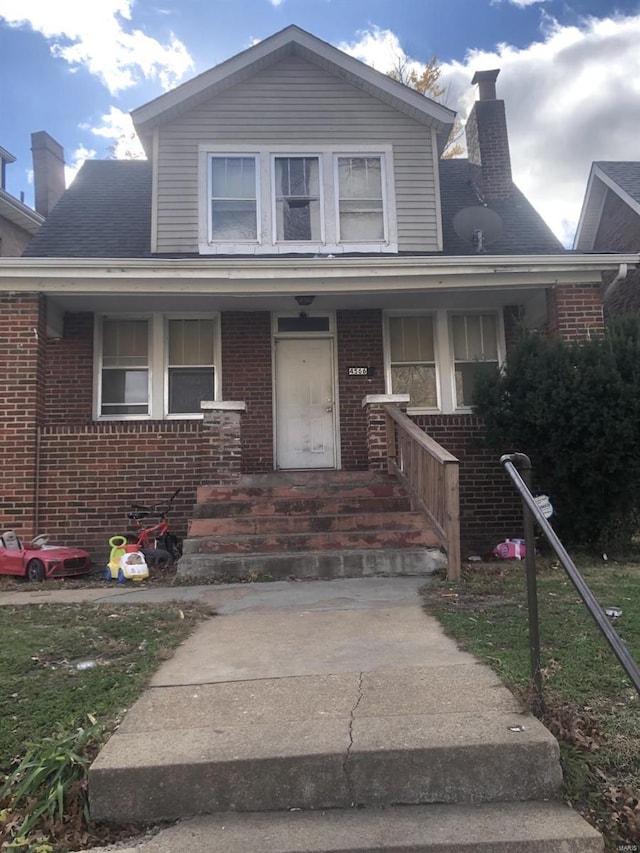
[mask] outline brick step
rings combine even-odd
[[[183,546],[183,554],[201,553],[205,554],[224,553],[231,554],[320,551],[331,550],[394,548],[437,547],[437,539],[434,532],[423,526],[419,529],[395,530],[317,532],[267,535],[250,534],[221,536],[207,536],[185,539]]]
[[[194,853],[344,853],[482,853],[600,853],[604,846],[600,835],[577,814],[558,802],[515,802],[511,803],[471,805],[422,805],[340,810],[252,813],[239,814],[230,812],[212,816],[204,816],[181,822],[162,832],[143,848],[144,853],[173,853],[184,850]]]
[[[379,512],[377,513],[361,513],[324,515],[314,514],[247,516],[235,518],[196,518],[190,522],[188,534],[189,538],[212,536],[223,536],[253,534],[297,534],[319,532],[337,532],[413,530],[422,530],[427,526],[425,516],[416,512]]]
[[[262,577],[280,580],[295,578],[301,580],[369,577],[412,576],[428,576],[435,571],[446,567],[446,557],[439,551],[424,549],[393,548],[357,550],[233,555],[228,554],[196,553],[186,554],[179,560],[177,577],[207,580],[245,581]]]
[[[254,501],[292,498],[298,500],[325,498],[329,497],[354,499],[359,498],[404,497],[407,493],[394,477],[387,479],[367,479],[361,478],[354,482],[342,480],[305,481],[267,480],[261,485],[251,485],[241,482],[232,486],[199,486],[197,492],[197,504],[205,504],[218,501],[232,502],[237,501]]]
[[[390,512],[406,512],[411,510],[410,499],[406,496],[374,497],[315,497],[270,499],[263,496],[258,500],[250,500],[236,499],[232,501],[222,500],[196,504],[193,511],[193,518],[214,518],[248,516],[323,514]]]

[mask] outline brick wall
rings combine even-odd
[[[242,418],[242,442],[243,470],[254,473],[273,471],[273,429],[271,319],[269,312],[222,312],[221,320],[223,380],[222,395],[224,400],[247,402],[247,408]]]
[[[636,213],[614,192],[608,190],[603,209],[600,226],[594,244],[594,251],[629,251],[636,252],[640,251],[640,216]],[[640,312],[640,269],[630,270],[625,280],[620,283],[605,306],[605,315],[607,319],[616,314]],[[603,286],[604,290],[615,274],[609,274]]]
[[[597,335],[601,335],[604,329],[603,314],[598,284],[594,284],[557,285],[547,292],[548,326],[548,334],[557,335],[566,340],[582,340]]]
[[[380,310],[337,311],[337,342],[339,379],[341,449],[342,468],[346,470],[368,469],[367,435],[367,416],[361,402],[366,395],[385,393],[382,327],[382,314]],[[370,366],[374,374],[367,376],[348,376],[349,366]]]
[[[54,540],[99,551],[106,550],[109,536],[126,532],[129,523],[125,516],[132,503],[160,503],[177,489],[182,489],[170,519],[172,529],[181,537],[185,535],[187,522],[194,504],[198,485],[225,482],[226,470],[221,471],[221,462],[225,462],[227,455],[219,440],[220,432],[208,432],[201,421],[173,422],[129,422],[97,423],[81,427],[67,426],[47,426],[42,429],[40,440],[40,479],[38,508],[39,532],[45,532]]]
[[[62,339],[48,339],[46,348],[45,423],[52,425],[79,425],[89,423],[92,419],[93,397],[93,314],[88,313],[65,314],[63,335]]]
[[[411,419],[444,448],[457,457],[460,463],[460,521],[463,559],[472,553],[484,555],[490,552],[495,544],[507,537],[514,538],[523,536],[523,524],[519,498],[512,484],[499,463],[499,455],[485,446],[483,442],[483,428],[481,419],[471,415],[442,416],[438,415],[418,415]]]
[[[2,498],[0,502],[0,529],[14,527],[26,535],[31,535],[35,505],[36,461],[37,427],[43,422],[44,404],[44,379],[46,324],[44,297],[34,293],[5,293],[0,295],[0,376],[2,380],[2,391],[0,411],[0,458],[2,462]]]

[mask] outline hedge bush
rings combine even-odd
[[[627,546],[637,531],[640,505],[640,315],[620,318],[607,329],[605,338],[571,343],[525,332],[500,373],[479,367],[473,402],[475,412],[484,419],[487,443],[500,454],[517,451],[527,452],[533,463],[535,489],[550,495],[555,512],[552,523],[567,546],[603,550]]]

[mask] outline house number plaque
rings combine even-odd
[[[349,366],[348,369],[348,376],[365,376],[372,375],[373,371],[373,368],[369,366]]]

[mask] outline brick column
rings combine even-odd
[[[2,462],[2,500],[0,504],[0,529],[15,528],[23,539],[33,538],[37,521],[38,429],[43,422],[46,330],[46,305],[44,296],[36,293],[9,293],[0,294],[0,381],[2,389],[0,412],[0,458]]]
[[[405,410],[410,399],[409,395],[400,394],[392,395],[382,394],[378,395],[368,395],[363,398],[362,405],[365,410],[367,429],[367,441],[368,469],[374,471],[388,471],[389,455],[389,437],[387,433],[387,419],[385,409],[385,405],[393,404]]]
[[[603,311],[601,301],[599,283],[591,284],[557,285],[547,292],[548,334],[560,337],[567,341],[584,340],[593,337],[600,337],[604,331]]]
[[[201,407],[204,411],[203,426],[203,433],[209,441],[210,472],[209,483],[213,485],[226,485],[235,483],[240,479],[242,463],[241,434],[241,417],[246,408],[245,402],[227,401],[214,402],[208,401],[201,403]]]

